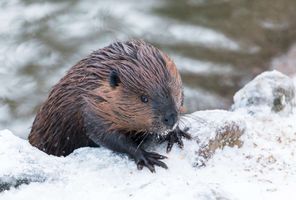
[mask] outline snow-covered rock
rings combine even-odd
[[[215,110],[199,111],[183,117],[180,124],[183,128],[188,127],[193,139],[189,141],[184,141],[185,146],[183,150],[174,147],[167,160],[168,170],[157,168],[155,174],[150,173],[146,168],[138,172],[134,163],[125,156],[117,154],[103,148],[80,148],[67,157],[57,157],[48,155],[31,146],[27,141],[17,137],[7,130],[0,131],[0,192],[0,200],[35,199],[140,199],[199,199],[203,200],[226,199],[286,199],[295,199],[296,193],[296,115],[293,110],[295,98],[291,91],[296,86],[290,85],[291,80],[278,72],[266,72],[256,78],[235,95],[235,102],[232,111]],[[282,87],[283,109],[279,112],[273,108],[277,89]],[[159,153],[165,155],[165,144],[151,148]],[[251,99],[252,104],[247,103]]]
[[[193,138],[193,141],[197,143],[192,146],[193,147],[191,151],[187,152],[193,160],[192,161],[193,166],[205,166],[208,159],[212,157],[216,150],[221,149],[227,146],[232,147],[241,147],[243,143],[240,137],[244,134],[246,125],[242,116],[238,114],[232,112],[221,110],[209,110],[207,111],[200,111],[184,116],[181,122],[181,127],[189,128],[188,132],[189,131]]]
[[[287,115],[291,114],[295,105],[295,86],[292,79],[285,75],[275,70],[270,72],[265,72],[258,76],[252,81],[246,85],[239,91],[234,95],[234,103],[231,109],[237,110],[242,108],[250,113],[259,114],[267,114],[272,111],[283,115]]]

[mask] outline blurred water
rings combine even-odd
[[[130,38],[142,38],[167,52],[175,61],[182,74],[182,78],[185,86],[186,105],[189,112],[199,109],[228,108],[231,103],[234,92],[258,73],[269,68],[272,58],[286,52],[296,39],[296,2],[292,0],[208,0],[162,0],[124,0],[86,0],[82,1],[74,0],[70,1],[30,0],[1,0],[0,6],[0,129],[8,128],[25,137],[29,132],[31,124],[38,106],[45,100],[50,89],[63,75],[74,64],[92,51],[102,47],[116,40],[126,40]]]

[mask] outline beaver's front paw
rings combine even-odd
[[[161,160],[166,158],[168,157],[152,152],[147,152],[143,150],[138,150],[139,152],[135,157],[136,165],[137,163],[137,167],[140,171],[145,166],[153,173],[155,172],[155,168],[154,165],[156,165],[162,167],[166,169],[168,169],[167,165],[163,162],[159,160]]]
[[[192,138],[190,134],[186,132],[189,130],[187,129],[186,129],[183,131],[178,128],[180,127],[178,127],[173,131],[171,132],[166,136],[164,141],[167,140],[168,142],[167,148],[167,152],[168,154],[171,150],[174,144],[177,143],[180,148],[182,149],[184,145],[182,139],[183,137],[190,140]]]

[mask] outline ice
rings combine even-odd
[[[103,148],[80,148],[67,157],[57,157],[48,155],[31,146],[27,141],[16,136],[8,130],[0,131],[0,196],[1,200],[14,199],[75,199],[192,199],[211,200],[218,199],[239,200],[260,199],[295,199],[296,193],[296,123],[295,104],[290,103],[296,100],[292,94],[288,102],[286,97],[284,101],[292,107],[277,112],[273,110],[274,95],[273,91],[279,87],[283,89],[285,95],[291,94],[291,90],[296,89],[291,84],[293,80],[274,70],[260,75],[235,94],[235,102],[231,111],[219,110],[213,110],[199,111],[183,117],[180,123],[182,128],[188,128],[193,137],[192,141],[186,141],[183,151],[175,146],[170,154],[165,153],[165,143],[151,148],[155,151],[170,157],[165,161],[169,169],[156,168],[156,173],[151,173],[145,168],[141,171],[137,170],[133,161],[122,155],[117,154]],[[263,98],[251,105],[245,102],[254,95],[258,99]]]

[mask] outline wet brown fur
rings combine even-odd
[[[100,121],[102,133],[96,133],[99,135],[114,131],[122,132],[122,134],[141,132],[156,132],[162,128],[160,123],[157,105],[152,105],[151,100],[146,104],[141,102],[140,95],[147,95],[152,98],[158,99],[159,106],[165,109],[166,104],[170,101],[175,105],[178,112],[181,112],[183,99],[181,78],[173,61],[165,54],[151,45],[139,40],[134,40],[126,42],[117,42],[94,52],[71,68],[65,76],[54,86],[47,99],[38,112],[34,121],[31,132],[29,136],[29,142],[43,151],[49,154],[58,155],[67,155],[77,148],[87,146],[96,146],[86,133],[86,127],[90,125],[91,121],[85,120],[85,115],[90,112],[94,112]],[[119,74],[120,82],[116,88],[110,86],[108,79],[112,70]]]

